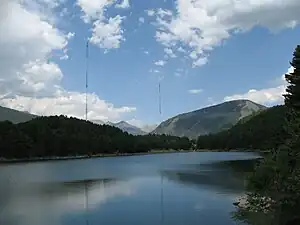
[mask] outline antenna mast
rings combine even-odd
[[[159,90],[159,113],[161,116],[161,84],[159,80],[158,92]]]
[[[89,40],[87,40],[86,47],[86,72],[85,76],[86,80],[85,79],[86,83],[86,87],[85,85],[86,90],[85,97],[85,118],[87,122],[88,119],[88,115],[87,117],[88,111],[88,101],[87,103],[88,99],[88,71],[89,73],[88,68],[89,52]]]

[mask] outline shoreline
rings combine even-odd
[[[13,164],[31,162],[55,161],[72,160],[88,159],[97,158],[118,157],[136,156],[143,155],[163,154],[168,153],[176,153],[191,152],[195,152],[191,150],[152,150],[154,151],[135,153],[123,153],[103,154],[90,155],[72,156],[64,156],[44,157],[25,158],[23,159],[6,159],[0,158],[0,165],[3,164]]]
[[[89,159],[96,158],[117,157],[139,156],[147,155],[162,154],[180,153],[199,152],[252,152],[254,151],[246,150],[226,150],[218,149],[214,150],[202,149],[198,149],[196,150],[152,150],[147,152],[131,153],[122,153],[104,154],[88,155],[74,156],[70,156],[38,157],[31,158],[17,159],[8,159],[0,158],[0,165],[9,164],[25,163],[34,162],[53,161],[72,160]]]

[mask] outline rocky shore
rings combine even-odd
[[[255,196],[251,197],[251,204],[249,204],[248,195],[245,194],[237,198],[235,202],[233,204],[238,208],[246,210],[250,212],[262,212],[267,213],[269,212],[271,207],[271,206],[276,202],[269,197],[261,196]]]

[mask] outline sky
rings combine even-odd
[[[88,67],[88,119],[117,122],[123,120],[140,127],[156,124],[175,115],[233,99],[247,99],[269,106],[281,104],[286,85],[283,75],[292,70],[289,63],[296,45],[300,43],[300,0],[182,0],[100,0],[0,0],[0,105],[40,115],[64,115],[85,118],[85,72]],[[159,83],[161,87],[161,115],[159,111]],[[86,51],[87,42],[89,47],[88,55]]]

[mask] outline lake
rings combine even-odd
[[[11,225],[115,225],[123,224],[138,225],[228,225],[236,224],[231,218],[230,213],[234,210],[233,201],[244,192],[244,176],[246,172],[251,171],[253,164],[253,160],[259,156],[253,153],[227,152],[192,152],[186,153],[161,154],[138,156],[102,158],[96,158],[77,160],[39,162],[4,165],[0,165],[0,224]]]

